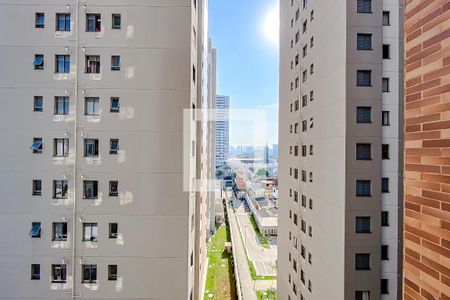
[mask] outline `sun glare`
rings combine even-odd
[[[274,0],[275,4],[268,12],[267,12],[264,18],[263,27],[263,31],[266,38],[266,39],[272,43],[277,46],[279,45],[279,2]]]

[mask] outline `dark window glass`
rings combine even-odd
[[[372,195],[371,194],[371,181],[367,180],[357,180],[356,183],[356,196],[363,197]]]
[[[85,199],[97,199],[98,195],[98,181],[87,180],[89,181],[83,181],[83,195]]]
[[[55,58],[55,73],[70,73],[70,55],[56,55]]]
[[[112,281],[116,281],[117,279],[118,269],[117,265],[108,265],[108,280]]]
[[[384,226],[389,226],[389,212],[387,211],[382,211],[381,214],[381,225]]]
[[[99,14],[86,14],[86,31],[89,32],[100,32],[101,30],[101,15]]]
[[[357,253],[355,256],[355,269],[358,270],[370,270],[370,254],[366,253]]]
[[[371,1],[372,0],[357,0],[357,13],[370,13],[372,12]]]
[[[41,196],[42,194],[42,181],[40,180],[33,180],[32,185],[32,195],[35,196]]]
[[[363,87],[371,86],[371,71],[369,70],[357,70],[357,86],[365,86]]]
[[[371,123],[371,107],[357,107],[357,113],[356,120],[357,118],[357,123]]]
[[[97,281],[97,265],[83,265],[82,268],[82,282],[85,283],[96,283]]]
[[[383,26],[390,26],[390,12],[388,11],[383,11]]]
[[[34,69],[37,70],[43,70],[44,68],[44,55],[40,54],[35,54],[34,63],[33,61]]]
[[[389,193],[389,178],[382,178],[382,192],[385,193]]]
[[[71,29],[71,27],[70,14],[64,13],[60,13],[56,14],[56,31],[70,31]]]
[[[372,34],[357,33],[357,50],[372,50]]]
[[[359,160],[370,160],[371,158],[371,144],[367,144],[360,143],[356,144],[356,159]]]
[[[41,96],[34,96],[33,105],[33,111],[36,112],[43,112],[43,97]]]
[[[388,279],[381,279],[381,294],[389,294],[389,283]]]
[[[389,251],[388,245],[382,245],[381,248],[381,259],[384,260],[389,260],[389,253],[388,249]]]
[[[371,218],[369,217],[356,217],[355,231],[357,233],[370,233],[371,231]]]
[[[121,15],[119,14],[112,14],[112,29],[120,29],[121,27]]]
[[[118,236],[118,223],[109,223],[109,238],[117,238]]]
[[[383,59],[390,59],[390,45],[388,44],[383,44],[383,52],[382,50]]]
[[[40,280],[40,264],[31,264],[31,280]]]
[[[66,265],[64,264],[53,264],[51,268],[51,279],[53,283],[65,283],[66,281]]]
[[[390,157],[389,144],[382,144],[382,159],[390,159]]]
[[[44,28],[45,22],[45,17],[44,13],[36,13],[35,16],[35,28]]]

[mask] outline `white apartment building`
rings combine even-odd
[[[325,299],[348,300],[401,299],[401,227],[402,171],[401,145],[402,119],[401,111],[403,79],[402,74],[403,65],[402,0],[335,0],[331,1],[305,0],[280,0],[281,23],[280,40],[279,193],[278,252],[278,299],[321,300]]]
[[[207,1],[155,0],[0,0],[0,52],[3,62],[0,78],[0,98],[4,106],[0,113],[0,188],[3,196],[0,202],[0,232],[3,238],[0,247],[0,299],[198,299],[205,271],[205,199],[183,187],[185,176],[190,183],[197,176],[201,150],[209,151],[202,141],[202,136],[213,134],[207,130],[195,130],[187,146],[183,140],[183,110],[208,107],[215,98],[208,97],[206,80],[208,48],[207,29]],[[184,160],[188,160],[188,170],[184,169]],[[192,128],[203,126],[192,122]]]
[[[217,95],[216,99],[217,119],[215,133],[216,131],[216,167],[220,167],[226,163],[229,157],[229,114],[230,100],[229,96]]]

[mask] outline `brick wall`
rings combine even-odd
[[[404,299],[450,299],[450,0],[405,0],[405,150],[405,193],[404,216]]]

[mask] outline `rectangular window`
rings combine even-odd
[[[356,146],[356,159],[359,160],[371,160],[371,144],[367,143],[357,143]]]
[[[389,78],[382,78],[382,92],[388,92],[390,91],[389,82]]]
[[[33,103],[33,111],[36,112],[43,112],[43,97],[41,96],[34,96]]]
[[[311,37],[310,42],[310,47],[311,49],[314,45],[314,37]]]
[[[69,153],[69,139],[67,138],[55,138],[54,141],[54,157],[67,157]]]
[[[32,195],[35,196],[41,196],[42,194],[42,181],[40,180],[33,180],[32,183]]]
[[[381,279],[381,294],[389,294],[389,283],[388,279]]]
[[[309,209],[313,209],[313,200],[311,199],[309,199]]]
[[[34,69],[37,70],[43,70],[44,68],[44,55],[42,54],[35,54],[34,63],[33,61]]]
[[[45,17],[44,13],[40,12],[35,14],[35,28],[44,28],[45,22]]]
[[[370,254],[366,253],[358,253],[356,254],[355,255],[355,269],[358,270],[370,270]]]
[[[34,154],[35,153],[42,153],[43,146],[42,139],[43,138],[33,138],[33,142],[31,148]]]
[[[85,72],[88,73],[92,74],[96,73],[100,73],[100,56],[96,55],[86,55],[85,62]]]
[[[302,98],[302,107],[306,107],[307,105],[307,95],[303,95]]]
[[[69,97],[67,96],[57,96],[56,98],[55,96],[54,107],[54,114],[57,115],[68,115],[69,113],[70,104]]]
[[[388,11],[383,11],[383,26],[390,26],[390,12]]]
[[[82,265],[82,283],[88,283],[92,284],[97,282],[97,265],[92,265]]]
[[[307,45],[305,45],[304,47],[303,45],[302,52],[302,57],[306,57],[307,53]]]
[[[65,222],[54,222],[52,228],[53,229],[52,236],[52,241],[67,241],[67,223]]]
[[[71,31],[71,27],[70,14],[68,13],[59,13],[57,14],[56,15],[56,31]]]
[[[301,205],[304,207],[306,207],[306,204],[307,200],[305,195],[301,195],[303,196],[300,198],[302,198]]]
[[[356,291],[355,294],[355,300],[370,300],[370,291]]]
[[[356,119],[357,123],[371,123],[371,107],[357,107],[357,114]]]
[[[314,99],[314,91],[310,91],[310,101],[311,103]]]
[[[389,193],[389,178],[382,178],[382,193]]]
[[[305,33],[307,30],[307,21],[306,19],[303,23],[302,28],[302,33]]]
[[[313,145],[310,145],[309,148],[309,155],[313,155]]]
[[[98,234],[98,224],[96,223],[83,223],[83,242],[97,242]]]
[[[381,248],[381,259],[384,260],[389,260],[389,246],[387,245],[382,245]]]
[[[314,64],[311,64],[310,67],[310,74],[313,74],[314,72]]]
[[[55,58],[55,73],[70,73],[70,55],[56,55]]]
[[[390,45],[388,44],[383,44],[382,55],[383,55],[383,59],[390,59]]]
[[[118,181],[110,181],[109,184],[109,196],[118,196]]]
[[[390,124],[390,112],[388,111],[383,111],[382,114],[382,126],[389,126]]]
[[[371,1],[372,0],[357,0],[357,13],[370,13],[372,12]]]
[[[366,87],[371,86],[371,71],[369,70],[357,70],[357,86]]]
[[[31,229],[29,235],[33,238],[40,238],[41,236],[41,223],[39,222],[32,222]]]
[[[84,142],[84,156],[87,157],[97,157],[99,153],[99,144],[98,139],[85,139]]]
[[[53,183],[53,198],[56,199],[67,199],[68,184],[68,180],[54,180]]]
[[[120,56],[116,55],[112,56],[111,57],[111,70],[114,71],[120,71]]]
[[[112,14],[112,29],[121,29],[121,14]]]
[[[100,32],[101,30],[101,15],[99,14],[86,14],[86,32]]]
[[[382,211],[381,214],[381,226],[389,226],[389,212],[387,211]]]
[[[117,280],[118,272],[118,266],[116,265],[108,265],[108,280],[111,281],[115,281]]]
[[[306,145],[302,145],[302,155],[303,157],[307,156],[307,146]]]
[[[98,197],[98,181],[87,180],[89,181],[83,181],[83,195],[85,199],[97,199]]]
[[[109,238],[117,238],[118,236],[118,223],[109,223]]]
[[[382,159],[390,159],[390,157],[389,144],[382,144]]]
[[[358,233],[370,233],[371,231],[371,218],[369,217],[356,217],[355,224],[355,232]]]
[[[31,264],[31,280],[40,280],[40,264]]]
[[[110,139],[110,147],[109,154],[118,154],[119,150],[119,139]]]
[[[356,183],[356,196],[361,197],[366,197],[371,196],[371,181],[369,180],[357,180]]]
[[[64,264],[52,264],[51,271],[51,275],[52,283],[66,283],[66,265]]]
[[[372,50],[372,34],[358,33],[357,36],[357,50]]]
[[[97,97],[86,97],[85,100],[85,115],[94,116],[99,116],[99,98]]]

